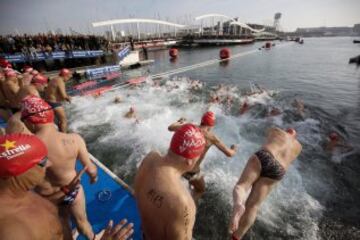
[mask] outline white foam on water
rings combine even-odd
[[[146,154],[151,150],[157,149],[162,153],[166,153],[172,134],[167,130],[168,125],[183,117],[192,122],[199,123],[203,113],[209,109],[215,112],[217,117],[217,124],[214,131],[226,145],[236,144],[238,148],[237,154],[232,158],[228,158],[214,147],[210,149],[203,164],[202,169],[208,184],[213,184],[223,199],[223,204],[232,204],[232,190],[242,171],[248,159],[261,145],[266,129],[272,125],[286,127],[281,116],[263,119],[255,119],[246,114],[240,117],[225,114],[221,105],[209,105],[205,102],[208,97],[189,91],[190,82],[185,78],[176,78],[158,87],[154,87],[150,84],[133,89],[119,89],[113,92],[105,93],[100,98],[86,97],[77,97],[73,99],[73,104],[67,109],[71,112],[70,119],[70,128],[81,133],[82,129],[89,128],[96,128],[100,125],[109,124],[109,129],[95,141],[97,146],[111,146],[115,148],[128,149],[131,153],[127,160],[114,169],[121,169],[125,172],[130,170],[134,164],[138,165]],[[263,223],[274,231],[285,231],[288,236],[303,236],[303,239],[319,239],[318,232],[318,222],[322,209],[321,205],[307,193],[298,168],[297,162],[289,170],[283,180],[272,192],[264,203],[258,215],[258,220]],[[311,118],[295,124],[300,140],[309,144],[316,144],[320,141],[319,130],[319,123]],[[256,97],[252,97],[250,101],[265,105],[273,103],[269,94],[261,94]],[[130,106],[135,106],[140,123],[136,124],[134,119],[125,119],[124,117]],[[124,99],[122,103],[114,104],[113,101],[116,96],[120,96]],[[226,223],[229,219],[220,219],[219,222]],[[319,180],[315,179],[316,184],[322,184]],[[221,208],[221,205],[213,207]],[[233,96],[237,95],[233,92]]]

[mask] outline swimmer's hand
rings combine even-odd
[[[243,204],[234,204],[232,215],[230,222],[229,229],[229,233],[232,234],[237,230],[239,226],[239,222],[241,217],[244,213],[245,212],[245,208]]]
[[[234,144],[230,146],[230,149],[232,153],[230,154],[233,156],[236,154],[237,150],[237,145]]]
[[[71,98],[72,97],[68,96],[64,98],[66,99],[65,100],[70,103],[71,103]]]
[[[61,188],[61,190],[66,196],[69,192],[73,192],[80,184],[80,181],[81,177],[85,172],[87,169],[87,167],[85,167],[79,172],[77,174],[69,184]]]
[[[108,224],[103,234],[100,239],[101,240],[125,240],[129,238],[133,233],[134,232],[132,223],[126,224],[128,220],[124,219],[121,222],[114,227],[113,226],[113,222],[111,219]]]
[[[90,165],[88,165],[87,168],[87,174],[89,175],[90,179],[90,183],[92,184],[96,182],[97,182],[98,178],[97,168],[96,165],[92,164]]]

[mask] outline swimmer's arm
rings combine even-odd
[[[236,153],[236,147],[237,146],[233,145],[229,148],[219,139],[215,136],[212,136],[211,140],[212,144],[213,144],[228,157],[233,157]]]
[[[71,98],[67,95],[65,87],[65,83],[62,80],[58,79],[57,80],[58,86],[58,90],[60,94],[61,97],[65,100],[69,102],[71,101]]]
[[[186,120],[184,118],[180,118],[177,122],[173,123],[170,125],[169,125],[168,129],[169,131],[173,131],[173,132],[177,130],[184,124]]]
[[[77,142],[79,147],[78,158],[81,162],[83,164],[84,168],[87,167],[86,172],[90,177],[91,179],[91,183],[93,183],[97,181],[97,168],[95,164],[90,160],[89,154],[85,143],[83,139],[78,135],[76,135],[77,139]]]
[[[3,240],[15,240],[13,239],[20,240],[35,239],[32,233],[32,232],[27,225],[18,220],[14,220],[13,219],[6,221],[1,221],[0,224],[4,227],[0,227],[0,239]]]

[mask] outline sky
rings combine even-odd
[[[286,31],[293,31],[300,27],[339,26],[352,26],[360,21],[360,0],[0,0],[0,35],[15,33],[33,33],[53,31],[60,29],[64,32],[69,32],[70,27],[75,31],[83,33],[100,33],[109,29],[105,27],[95,28],[91,26],[91,22],[114,19],[134,17],[139,18],[156,18],[181,23],[189,23],[197,16],[212,13],[223,14],[232,17],[239,17],[240,21],[248,23],[272,24],[274,13],[279,12],[283,13],[280,22],[281,28]],[[126,30],[126,26],[116,26],[116,30]]]

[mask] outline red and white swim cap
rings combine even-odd
[[[60,70],[59,75],[60,76],[62,76],[63,77],[68,75],[72,73],[71,72],[69,69],[65,68],[64,68]]]
[[[54,122],[54,113],[50,105],[47,103],[42,99],[36,96],[32,95],[31,95],[24,98],[21,103],[21,119],[23,120],[27,120],[32,123],[35,124],[43,124],[50,123]]]
[[[170,145],[170,150],[174,153],[187,159],[193,159],[199,157],[203,152],[205,148],[205,140],[204,136],[199,128],[192,124],[185,124],[179,129],[175,132],[172,138]]]
[[[34,84],[37,84],[44,85],[48,83],[48,79],[45,75],[39,74],[37,75],[33,78],[31,82]]]
[[[44,143],[38,138],[34,135],[20,134],[9,134],[0,136],[0,177],[3,178],[11,177],[20,175],[30,169],[37,164],[46,157],[48,151]]]
[[[215,125],[216,117],[215,119],[215,114],[213,112],[209,111],[205,113],[204,114],[202,117],[201,121],[201,125],[205,126],[209,126],[211,127]]]

